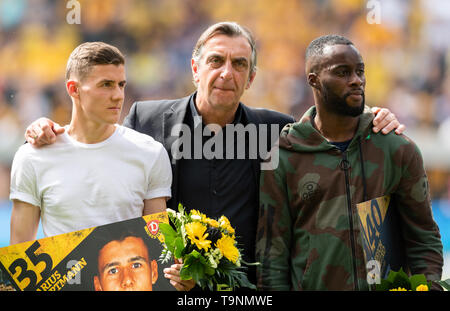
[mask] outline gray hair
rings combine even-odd
[[[194,48],[192,53],[192,57],[196,63],[200,63],[199,62],[202,56],[202,49],[208,40],[217,35],[222,34],[231,37],[244,36],[247,40],[250,45],[251,49],[250,70],[250,77],[257,69],[256,65],[257,63],[257,56],[256,45],[255,40],[250,30],[243,26],[242,26],[235,22],[220,22],[211,26],[202,33],[197,42]]]

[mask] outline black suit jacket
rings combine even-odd
[[[151,136],[156,140],[163,144],[169,155],[172,165],[172,172],[173,176],[172,187],[172,199],[168,202],[167,207],[177,210],[179,201],[177,196],[180,185],[178,183],[178,172],[177,161],[172,161],[171,146],[179,136],[179,133],[172,133],[172,129],[174,125],[183,123],[190,100],[194,93],[184,98],[171,100],[155,100],[135,102],[132,106],[127,117],[122,124],[137,131]],[[276,111],[259,108],[253,108],[242,105],[244,116],[248,122],[256,125],[267,124],[269,132],[267,145],[270,146],[271,129],[270,124],[279,124],[277,136],[279,135],[282,129],[286,124],[295,122],[294,118]],[[261,159],[252,160],[253,172],[258,183],[257,188],[259,188],[260,165]]]

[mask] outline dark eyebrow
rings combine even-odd
[[[234,61],[239,61],[237,62],[244,61],[247,63],[248,63],[248,59],[245,57],[237,57],[232,60]]]
[[[347,68],[351,66],[347,64],[334,64],[336,65],[332,65],[328,67],[332,70],[342,68]]]
[[[207,58],[207,60],[211,60],[209,59],[214,58],[216,57],[222,59],[224,59],[224,56],[219,54],[214,53],[214,54],[209,55]],[[237,58],[233,58],[232,61],[243,61],[248,62],[248,59],[245,57],[235,57]]]
[[[100,81],[99,80],[98,84],[109,83],[114,83],[115,81],[114,80],[104,79]]]
[[[207,60],[209,60],[213,58],[218,58],[223,59],[224,57],[222,55],[215,53],[214,54],[208,55]]]
[[[104,271],[112,267],[120,265],[120,263],[118,262],[113,262],[106,264],[102,269],[102,273],[106,272]]]
[[[102,270],[102,273],[106,272],[104,271],[106,270],[113,267],[121,265],[120,264],[120,262],[115,261],[117,262],[112,262],[105,265]],[[147,261],[147,259],[145,257],[141,256],[138,255],[138,256],[133,257],[129,259],[128,258],[128,263],[139,261]]]
[[[104,79],[100,81],[99,80],[98,85],[105,83],[110,83],[114,84],[115,82],[115,80]],[[123,80],[118,83],[119,85],[122,84],[122,85],[126,84],[126,80]]]
[[[131,258],[127,261],[129,262],[140,261],[147,261],[147,259],[142,256],[136,256]]]
[[[352,67],[348,64],[335,64],[337,65],[332,65],[328,67],[330,68],[328,69],[333,70],[341,68],[347,68]],[[365,67],[364,63],[359,63],[355,65],[357,66],[355,67],[360,67],[364,68]]]

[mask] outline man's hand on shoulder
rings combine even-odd
[[[65,129],[58,124],[47,118],[42,117],[38,119],[30,124],[27,128],[25,134],[25,138],[32,146],[37,148],[41,147],[45,145],[53,144],[56,140],[56,136],[64,133]]]
[[[397,119],[394,113],[392,113],[389,109],[385,108],[374,107],[370,108],[375,115],[373,122],[373,131],[376,133],[380,131],[384,134],[389,134],[393,129],[398,136],[403,133],[405,129],[405,125],[400,123]]]

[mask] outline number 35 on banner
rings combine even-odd
[[[17,258],[6,268],[10,272],[12,277],[17,283],[22,290],[34,290],[42,279],[49,277],[53,266],[52,258],[47,253],[39,253],[38,250],[41,246],[38,241],[34,241],[25,251],[25,256],[22,258]]]

